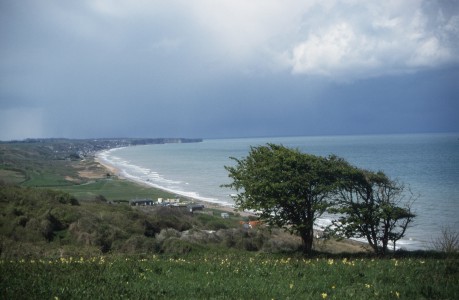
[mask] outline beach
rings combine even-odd
[[[94,155],[94,159],[95,163],[103,167],[107,171],[103,174],[109,174],[112,176],[116,176],[121,179],[130,181],[143,186],[151,188],[159,189],[170,193],[175,195],[177,193],[168,189],[157,186],[147,181],[128,175],[125,171],[114,165],[109,162],[106,158],[106,152],[113,149],[98,152]],[[207,201],[187,195],[179,195],[185,198],[189,202],[203,205],[207,208],[216,209],[230,213],[237,213],[244,217],[252,216],[255,214],[245,211],[237,211],[233,206],[229,205],[225,205],[217,202]],[[89,178],[100,177],[100,172],[94,173],[96,172],[87,171],[89,172],[85,172],[83,177]]]

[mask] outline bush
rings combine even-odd
[[[164,241],[161,248],[161,252],[165,254],[176,254],[181,255],[190,253],[197,245],[180,239],[178,238],[168,238],[168,239]]]
[[[54,208],[50,211],[49,216],[48,218],[52,218],[54,219],[57,226],[56,225],[56,230],[61,230],[67,228],[72,223],[78,220],[80,216],[80,214],[72,208],[67,206],[59,206]]]
[[[105,196],[101,195],[97,195],[95,198],[95,201],[98,202],[106,203],[108,202]]]
[[[159,232],[160,234],[161,228],[156,224],[152,223],[147,220],[144,220],[143,224],[144,232],[144,236],[149,237],[155,237]]]
[[[191,218],[188,213],[185,212],[179,208],[164,207],[160,207],[154,210],[153,215],[150,222],[155,228],[159,229],[172,228],[179,231],[183,231],[191,229],[193,227]]]
[[[434,240],[433,240],[432,244],[434,249],[438,251],[443,252],[450,254],[452,253],[459,252],[459,232],[449,227],[443,227],[440,236]]]
[[[264,241],[266,237],[263,234],[260,230],[252,230],[248,231],[243,229],[230,229],[226,230],[218,230],[217,235],[220,239],[223,246],[230,248],[234,248],[242,250],[253,251],[257,251],[261,249]]]
[[[25,227],[29,219],[27,218],[29,217],[23,216],[19,216],[16,220],[18,225],[23,226],[21,227]]]
[[[210,230],[217,230],[224,229],[228,229],[228,227],[225,221],[224,220],[220,220],[216,219],[217,220],[213,220],[207,223],[205,227]]]
[[[123,253],[130,254],[152,253],[156,253],[160,251],[159,245],[157,243],[154,239],[146,237],[142,235],[135,235],[124,241],[124,243],[120,246],[119,251]]]
[[[199,244],[220,243],[221,241],[220,239],[215,231],[197,230],[191,229],[193,230],[186,231],[182,233],[181,238],[183,240],[188,241],[192,243]]]
[[[162,229],[160,233],[158,234],[156,238],[158,242],[162,242],[168,239],[173,238],[180,238],[181,235],[180,232],[172,228],[165,228],[167,229]]]

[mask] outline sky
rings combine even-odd
[[[405,0],[370,1],[366,0],[170,0],[166,1],[146,0],[0,0],[0,140],[55,137],[79,138],[128,137],[163,137],[218,138],[236,137],[459,132],[459,1]]]

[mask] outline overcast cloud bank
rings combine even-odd
[[[335,1],[256,0],[252,1],[145,1],[140,0],[120,1],[24,1],[0,0],[0,139],[52,136],[82,137],[113,136],[161,136],[208,137],[276,135],[340,134],[439,131],[459,131],[459,126],[455,116],[458,111],[459,79],[459,6],[457,1],[361,1],[357,0]]]

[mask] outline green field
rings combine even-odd
[[[123,298],[134,299],[459,299],[459,265],[457,260],[444,260],[413,258],[409,259],[379,259],[317,258],[313,259],[273,255],[233,252],[227,251],[226,253],[214,254],[208,252],[178,257],[165,256],[125,257],[107,257],[101,256],[89,258],[77,257],[72,258],[5,261],[0,261],[0,288],[3,299],[119,299]]]
[[[85,157],[85,159],[73,159],[74,152],[81,148],[81,141],[64,140],[32,143],[0,143],[0,183],[11,184],[16,184],[26,187],[33,187],[50,188],[67,192],[81,200],[93,200],[98,196],[102,195],[108,200],[128,200],[136,198],[149,198],[153,199],[174,197],[175,195],[164,191],[144,186],[120,179],[116,176],[105,176],[109,171],[96,162],[92,156]],[[78,171],[95,172],[96,176],[89,178],[82,176]]]
[[[58,189],[69,193],[82,200],[89,200],[94,198],[99,195],[103,195],[106,199],[114,201],[117,200],[128,200],[138,198],[148,198],[156,201],[159,198],[170,198],[176,195],[161,190],[136,184],[127,180],[124,180],[114,177],[107,179],[99,179],[78,185],[60,186]]]

